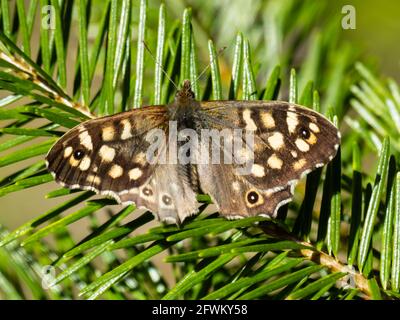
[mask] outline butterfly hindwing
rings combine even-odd
[[[182,170],[179,165],[165,164],[159,164],[155,169],[150,179],[140,187],[131,189],[126,193],[120,195],[121,202],[126,203],[135,203],[138,208],[143,207],[158,215],[159,220],[180,224],[185,218],[197,212],[198,203],[196,200],[196,194],[192,188],[188,180],[180,175]]]
[[[204,192],[210,195],[213,201],[217,206],[220,213],[225,216],[231,218],[260,215],[273,216],[276,214],[278,208],[289,201],[292,195],[292,185],[287,185],[273,189],[261,189],[248,182],[248,180],[243,176],[235,174],[235,170],[231,166],[222,164],[215,164],[211,165],[199,165],[199,171],[201,187]]]

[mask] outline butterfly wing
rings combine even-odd
[[[244,141],[242,150],[233,150],[234,155],[247,159],[245,164],[246,170],[238,172],[238,168],[244,165],[232,163],[199,164],[198,169],[200,185],[203,191],[211,196],[223,215],[230,216],[244,216],[260,214],[275,216],[279,207],[291,199],[294,186],[301,176],[329,162],[336,154],[340,141],[340,134],[336,127],[328,120],[318,113],[300,106],[284,102],[248,101],[212,101],[201,103],[202,109],[201,128],[223,130],[227,128],[244,131],[253,137],[253,143],[249,143],[242,137]]]
[[[104,117],[87,121],[70,130],[56,142],[49,152],[46,158],[47,167],[57,182],[69,188],[91,190],[103,194],[110,195],[119,200],[120,194],[143,185],[153,173],[156,165],[147,161],[146,152],[152,142],[148,133],[153,129],[166,133],[168,123],[165,106],[155,106],[136,109],[111,116]]]
[[[158,220],[179,224],[187,217],[194,214],[198,211],[198,203],[196,199],[196,195],[191,186],[187,176],[182,175],[185,169],[176,164],[158,164],[149,180],[143,185],[137,188],[130,189],[129,192],[120,195],[121,202],[126,203],[135,203],[138,208],[143,207],[158,215]]]
[[[156,214],[160,220],[176,223],[180,223],[188,216],[197,212],[196,194],[192,189],[189,181],[190,175],[185,173],[187,168],[174,164],[162,163],[160,156],[166,148],[166,141],[161,138],[168,135],[168,119],[165,106],[156,106],[137,109],[108,117],[91,120],[79,125],[68,132],[52,147],[46,158],[48,169],[54,176],[57,182],[69,188],[76,189],[92,190],[98,193],[111,196],[121,203],[126,204],[135,204],[139,208],[145,208]],[[152,147],[157,151],[153,159],[147,154]]]

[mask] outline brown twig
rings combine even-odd
[[[47,94],[49,98],[53,99],[58,102],[67,106],[75,109],[79,111],[90,118],[95,118],[95,115],[92,114],[88,107],[74,101],[65,92],[62,97],[52,86],[39,74],[35,70],[35,69],[22,58],[18,58],[11,55],[9,55],[4,52],[0,52],[0,58],[6,61],[14,66],[17,69],[13,71],[15,75],[22,79],[29,80],[44,89]]]
[[[311,249],[301,249],[300,251],[301,255],[310,260],[325,267],[334,272],[342,272],[348,274],[354,281],[354,286],[367,296],[364,297],[369,300],[372,295],[368,282],[368,279],[362,274],[351,267],[339,261],[334,257],[319,250],[309,242],[301,240],[275,223],[271,222],[265,222],[259,225],[263,232],[268,235],[280,239],[293,241],[297,243],[310,248]]]

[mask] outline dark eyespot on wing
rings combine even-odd
[[[153,168],[143,155],[145,154],[148,144],[144,136],[148,131],[154,128],[166,129],[165,124],[167,119],[165,106],[155,106],[146,108],[137,109],[111,116],[90,120],[77,126],[69,131],[59,139],[46,156],[46,161],[48,169],[59,183],[70,188],[90,188],[96,191],[106,191],[121,192],[129,188],[136,187],[145,182],[152,173]],[[135,167],[136,171],[131,172]]]

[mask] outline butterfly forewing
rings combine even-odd
[[[105,194],[110,194],[118,198],[118,194],[143,185],[149,178],[156,167],[147,161],[146,152],[151,143],[144,137],[153,128],[158,128],[162,130],[167,130],[166,111],[165,107],[156,106],[129,111],[115,115],[87,121],[79,125],[68,132],[52,147],[46,158],[49,171],[54,175],[56,181],[67,187],[98,191]]]

